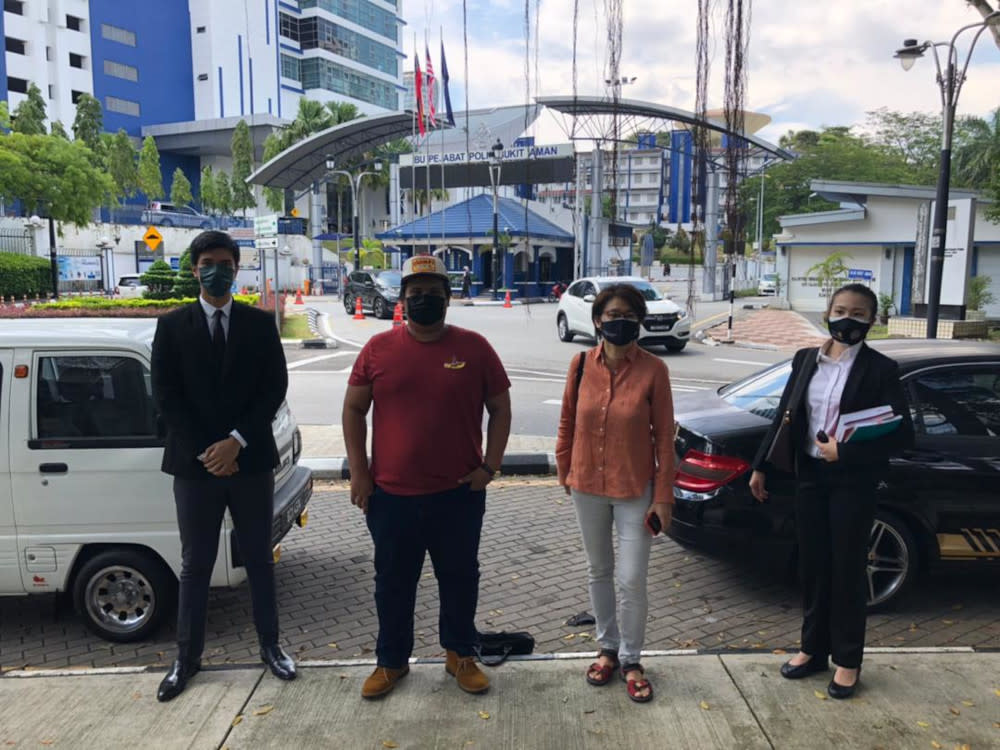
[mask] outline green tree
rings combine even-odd
[[[11,121],[8,102],[4,100],[0,100],[0,133],[5,134],[11,130]]]
[[[333,120],[330,111],[319,102],[303,98],[299,102],[296,116],[288,130],[290,141],[288,146],[313,134],[331,127]]]
[[[0,138],[0,196],[8,200],[21,199],[28,213],[35,213],[79,225],[89,224],[95,209],[112,201],[114,194],[114,185],[110,177],[93,165],[91,152],[84,144],[49,135],[30,135],[15,132]]]
[[[269,209],[278,213],[284,213],[285,208],[284,191],[278,188],[265,187],[263,191],[265,202]],[[281,136],[273,132],[266,137],[263,147],[263,158],[265,163],[280,154],[284,149]]]
[[[104,151],[106,169],[115,186],[115,194],[119,201],[133,196],[139,188],[137,161],[137,154],[130,138],[124,129],[119,129],[113,136],[106,134]]]
[[[200,286],[198,280],[193,276],[190,254],[190,250],[186,250],[181,257],[179,263],[179,272],[174,280],[172,296],[182,299],[185,298],[197,297],[200,292]]]
[[[143,296],[149,299],[170,299],[173,295],[173,289],[177,273],[163,260],[156,260],[147,271],[140,276],[140,283],[148,287]]]
[[[364,116],[359,111],[356,105],[351,103],[334,101],[328,101],[325,105],[330,115],[330,123],[328,127],[335,126],[358,118]]]
[[[1000,107],[990,114],[989,119],[974,117],[964,118],[961,130],[956,133],[952,165],[952,184],[983,190],[988,189],[995,174],[1000,165]]]
[[[60,120],[55,120],[50,123],[50,135],[66,140],[70,140],[67,132],[64,126]]]
[[[149,201],[155,201],[160,199],[164,194],[162,176],[160,164],[160,158],[155,141],[152,136],[145,136],[139,157],[138,170],[138,187],[146,196]]]
[[[250,132],[246,121],[241,119],[234,130],[231,142],[231,153],[233,161],[233,169],[231,178],[232,204],[232,210],[242,210],[244,217],[247,209],[256,205],[252,188],[247,184],[246,180],[253,171],[254,153]]]
[[[170,201],[177,206],[185,206],[191,203],[193,199],[190,182],[180,167],[176,167],[172,177],[172,183],[170,193]]]
[[[216,180],[211,165],[207,165],[202,168],[200,182],[200,200],[202,212],[211,213],[215,211],[218,206]]]
[[[72,127],[72,131],[75,139],[83,142],[97,155],[101,154],[103,146],[101,137],[103,130],[103,114],[100,102],[94,96],[84,93],[77,98],[75,115]]]
[[[39,89],[33,81],[28,87],[27,98],[19,103],[13,113],[13,131],[27,135],[45,135],[47,131],[45,126],[46,114],[46,105]]]
[[[232,193],[229,176],[225,171],[219,171],[216,175],[215,181],[216,201],[216,207],[222,215],[231,215],[233,211],[232,204]]]
[[[853,257],[842,250],[832,253],[823,260],[816,263],[806,271],[806,277],[816,280],[824,296],[828,298],[836,288],[846,281],[848,269],[844,259]]]

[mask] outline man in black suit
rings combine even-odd
[[[273,472],[279,461],[271,423],[287,392],[287,369],[279,336],[270,314],[233,301],[231,289],[239,263],[239,246],[227,233],[207,230],[194,239],[190,248],[192,269],[202,288],[198,301],[160,317],[152,348],[152,385],[155,400],[168,430],[161,470],[174,476],[173,487],[182,544],[182,558],[178,610],[178,656],[157,691],[159,701],[169,701],[183,691],[189,679],[200,669],[210,580],[220,542],[220,526],[227,506],[230,512],[249,581],[261,659],[279,679],[290,680],[297,676],[294,661],[280,648],[271,538],[273,507]]]

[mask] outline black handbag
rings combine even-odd
[[[534,651],[535,639],[528,633],[523,631],[517,632],[500,631],[502,632],[479,632],[479,643],[474,651],[482,664],[493,667],[502,664],[510,655],[529,655]]]
[[[795,454],[792,431],[792,412],[797,409],[810,378],[806,376],[807,372],[803,371],[799,373],[780,423],[765,457],[765,461],[777,470],[788,473],[795,473]]]

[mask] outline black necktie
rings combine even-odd
[[[224,360],[226,345],[226,338],[223,326],[223,320],[224,314],[221,309],[217,309],[214,314],[214,324],[212,342],[213,352],[216,363],[220,370]]]

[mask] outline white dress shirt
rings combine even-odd
[[[806,436],[805,448],[808,455],[817,458],[823,457],[815,443],[817,433],[822,430],[832,437],[833,432],[840,415],[840,402],[845,384],[856,359],[862,343],[852,345],[836,359],[827,354],[833,342],[831,338],[820,348],[817,355],[817,366],[807,390],[807,411],[809,426]]]
[[[201,296],[198,299],[206,316],[208,325],[210,340],[214,337],[216,321],[215,315],[218,310],[221,310],[223,314],[220,322],[223,328],[223,332],[227,342],[229,336],[230,318],[233,302],[231,298],[227,303],[220,308],[215,307]],[[234,429],[229,433],[233,437],[240,443],[243,448],[247,448],[247,443],[238,430]]]

